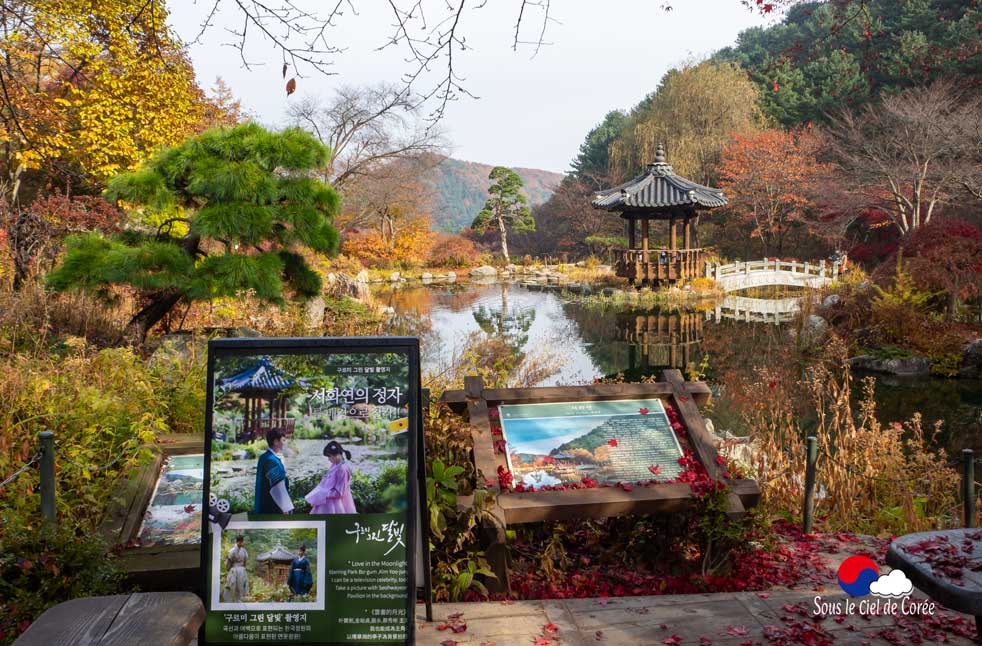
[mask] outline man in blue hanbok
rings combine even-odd
[[[306,556],[306,547],[302,545],[299,549],[299,556],[293,560],[288,578],[288,586],[290,590],[292,601],[293,596],[302,596],[308,594],[312,586],[313,580],[309,562]]]
[[[290,514],[294,508],[288,491],[288,481],[284,465],[279,455],[283,448],[283,433],[278,430],[271,430],[266,433],[268,449],[261,454],[257,463],[254,506],[254,514]]]

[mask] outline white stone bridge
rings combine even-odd
[[[730,292],[756,287],[773,286],[784,286],[814,288],[820,288],[829,284],[847,269],[847,258],[844,257],[829,264],[824,260],[816,262],[784,261],[770,259],[724,264],[706,263],[706,277],[714,279],[723,291]]]

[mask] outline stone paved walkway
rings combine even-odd
[[[549,637],[543,626],[555,623],[560,641],[545,642],[559,646],[582,646],[604,644],[623,646],[660,646],[666,643],[723,646],[828,643],[821,641],[800,641],[791,635],[797,625],[808,625],[810,620],[787,610],[784,604],[796,604],[810,615],[817,592],[775,591],[768,593],[754,592],[564,600],[435,604],[433,624],[425,622],[423,607],[419,605],[416,645],[421,646],[512,646],[534,644],[537,637]],[[832,616],[819,622],[835,644],[879,646],[893,644],[942,643],[935,632],[921,633],[928,625],[919,619],[906,620],[909,628],[898,627],[894,615],[882,615],[869,618],[850,616],[839,622]],[[973,644],[971,639],[949,635],[944,643],[959,646]],[[455,633],[450,629],[437,630],[441,623],[467,624],[465,630]],[[948,617],[960,617],[965,625],[974,627],[974,619],[945,610]],[[825,601],[845,600],[845,595],[820,594]],[[877,633],[893,630],[896,637],[891,640]],[[786,632],[788,636],[773,638],[775,627]],[[672,641],[673,634],[681,639]]]

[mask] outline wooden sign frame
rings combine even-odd
[[[504,405],[659,398],[674,406],[687,430],[687,438],[695,456],[703,465],[712,479],[725,481],[729,488],[729,514],[738,517],[759,501],[760,491],[756,481],[749,479],[722,479],[722,468],[716,462],[718,453],[698,407],[709,402],[712,392],[704,382],[686,382],[678,369],[663,370],[663,381],[651,383],[596,384],[572,387],[504,388],[485,388],[481,377],[466,377],[464,390],[446,391],[441,400],[459,414],[467,413],[472,430],[474,464],[479,478],[485,478],[495,495],[495,503],[490,512],[495,519],[495,527],[486,528],[488,545],[486,555],[497,577],[500,589],[506,589],[508,579],[505,555],[505,533],[508,525],[535,522],[608,517],[632,514],[652,514],[682,511],[690,507],[695,499],[687,483],[670,483],[636,487],[629,491],[616,487],[606,487],[556,491],[508,492],[501,494],[497,475],[499,465],[507,468],[506,456],[495,453],[489,409]],[[473,505],[472,497],[460,497],[458,507],[463,511]]]

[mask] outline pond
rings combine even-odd
[[[799,299],[782,294],[769,298],[752,298],[735,295],[688,310],[600,302],[538,285],[461,283],[435,286],[410,285],[377,287],[373,292],[377,301],[396,310],[387,333],[420,335],[424,376],[446,372],[464,350],[472,333],[500,337],[515,356],[536,356],[554,361],[556,370],[537,385],[572,385],[590,383],[594,378],[624,373],[629,379],[656,373],[667,367],[698,371],[712,385],[717,401],[711,414],[717,426],[741,434],[739,414],[735,404],[741,384],[755,378],[758,370],[776,362],[787,361]],[[903,421],[920,411],[926,427],[944,419],[939,442],[951,450],[970,448],[982,451],[982,381],[926,377],[905,379],[871,374],[876,379],[875,394],[882,422]]]

